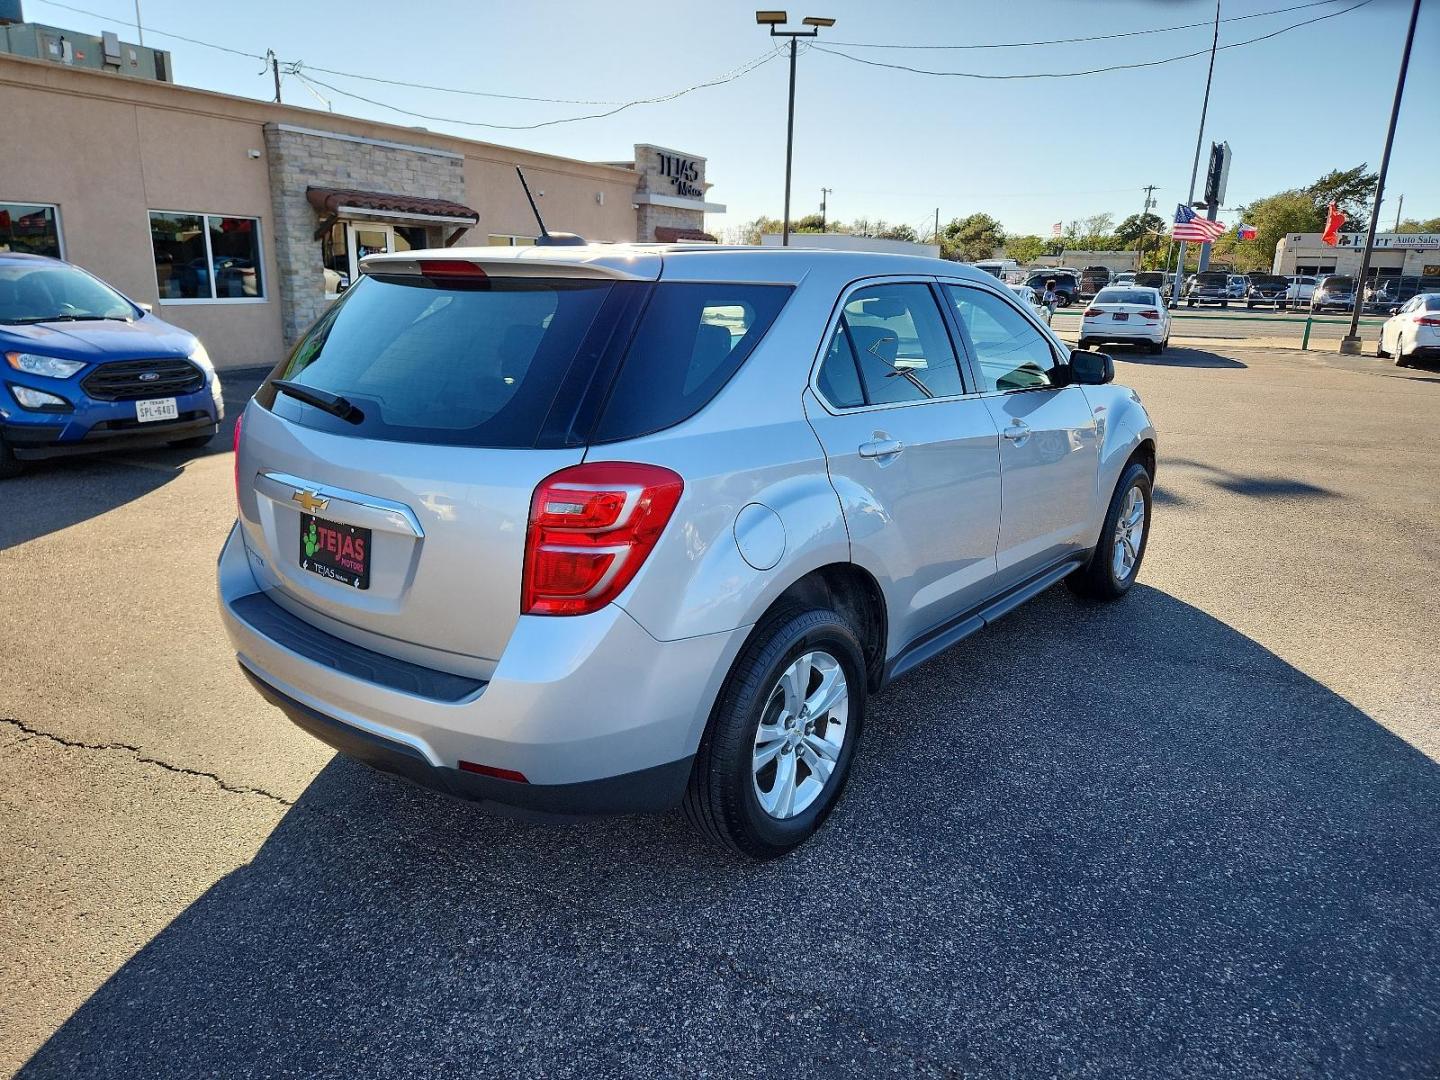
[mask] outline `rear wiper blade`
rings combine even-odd
[[[279,391],[349,422],[360,423],[364,418],[363,412],[344,397],[290,380],[273,380],[272,385]]]

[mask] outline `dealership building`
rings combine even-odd
[[[1287,234],[1277,243],[1272,272],[1279,275],[1358,274],[1361,268],[1366,238],[1366,233],[1339,233],[1337,245],[1326,245],[1320,233]],[[1423,278],[1440,276],[1440,234],[1393,233],[1377,233],[1372,254],[1370,276],[1381,278]]]
[[[10,152],[0,159],[0,249],[58,255],[79,264],[201,339],[218,367],[269,364],[355,279],[358,259],[372,253],[425,247],[532,244],[538,229],[515,170],[522,168],[549,230],[575,232],[594,242],[707,241],[703,216],[725,209],[708,201],[705,158],[691,153],[642,143],[628,160],[604,163],[575,160],[314,110],[197,90],[169,82],[169,55],[114,40],[23,24],[0,28],[35,54],[33,59],[0,41],[0,112]]]

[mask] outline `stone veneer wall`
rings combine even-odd
[[[637,210],[637,240],[641,242],[652,242],[656,240],[655,228],[660,225],[688,229],[704,230],[704,215],[702,211],[670,207],[651,204],[639,204]]]
[[[355,189],[465,202],[464,163],[462,156],[448,152],[382,145],[348,136],[316,134],[268,122],[264,128],[273,205],[270,242],[273,246],[279,278],[277,294],[282,298],[282,328],[286,344],[291,344],[326,310],[320,241],[313,236],[322,219],[307,200],[306,191],[311,186]]]

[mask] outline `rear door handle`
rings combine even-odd
[[[863,458],[891,458],[901,453],[904,449],[904,443],[897,439],[889,439],[866,442],[860,445],[858,449],[859,456]]]
[[[1031,434],[1029,425],[1017,419],[1012,421],[1011,425],[1003,430],[1004,438],[1017,442],[1022,442]]]

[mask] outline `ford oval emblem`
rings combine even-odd
[[[140,374],[138,377],[139,381],[148,382],[157,381],[160,377],[159,372],[149,371]]]

